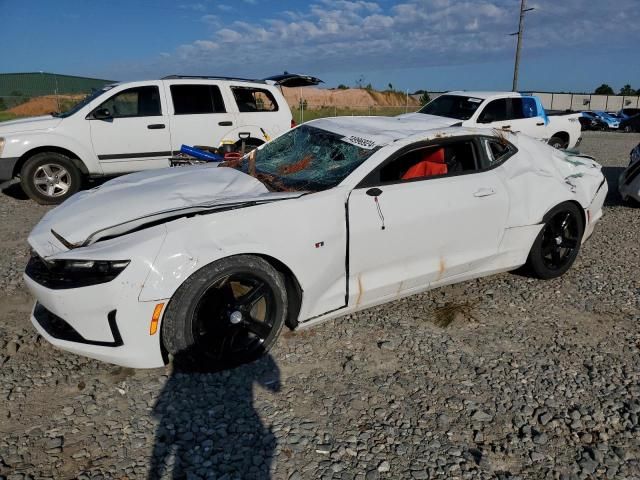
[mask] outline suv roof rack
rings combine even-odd
[[[238,81],[247,82],[260,83],[264,84],[267,83],[263,80],[242,78],[236,77],[214,76],[208,76],[186,75],[167,75],[169,76],[162,77],[161,80],[184,79],[196,79],[219,80],[223,80]]]

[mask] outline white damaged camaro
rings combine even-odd
[[[218,368],[250,361],[271,347],[285,324],[290,328],[311,324],[437,287],[528,265],[530,273],[543,279],[559,276],[569,268],[600,217],[608,188],[598,163],[587,157],[563,153],[524,135],[442,126],[432,120],[371,117],[341,117],[312,121],[287,132],[234,164],[171,168],[127,175],[76,195],[47,214],[28,237],[33,253],[25,272],[25,281],[37,300],[32,313],[32,324],[49,342],[65,350],[129,367],[158,367],[182,353]]]

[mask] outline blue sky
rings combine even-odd
[[[309,2],[275,0],[0,0],[3,21],[0,30],[0,72],[45,71],[121,80],[153,78],[172,73],[262,77],[286,71],[313,74],[323,79],[328,86],[354,85],[359,77],[381,89],[392,83],[398,90],[511,89],[515,37],[507,35],[516,31],[520,0],[381,0],[373,1],[313,0]],[[535,10],[527,14],[520,77],[520,90],[591,91],[604,81],[617,90],[626,83],[640,89],[640,0],[527,0]]]

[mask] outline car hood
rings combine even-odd
[[[62,119],[54,117],[50,115],[33,117],[9,121],[0,123],[0,134],[16,133],[28,131],[37,131],[53,129],[60,123]]]
[[[209,165],[201,166],[167,168],[136,173],[117,178],[93,189],[76,194],[44,216],[29,236],[29,244],[42,256],[49,256],[65,250],[86,246],[105,238],[112,238],[141,228],[184,216],[301,196],[306,192],[271,192],[257,179],[234,169]]]

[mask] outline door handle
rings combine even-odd
[[[511,125],[505,125],[501,127],[503,128],[501,129],[505,130],[509,130],[511,127]]]
[[[476,197],[483,197],[490,196],[496,194],[495,190],[491,188],[484,187],[477,190],[473,195]]]
[[[539,122],[535,124],[538,126],[543,126],[546,124],[543,122]]]
[[[222,126],[231,126],[233,125],[232,121],[222,121],[217,123],[219,124],[217,125]]]
[[[146,126],[148,127],[146,128],[151,129],[163,129],[165,128],[165,124],[150,124]]]

